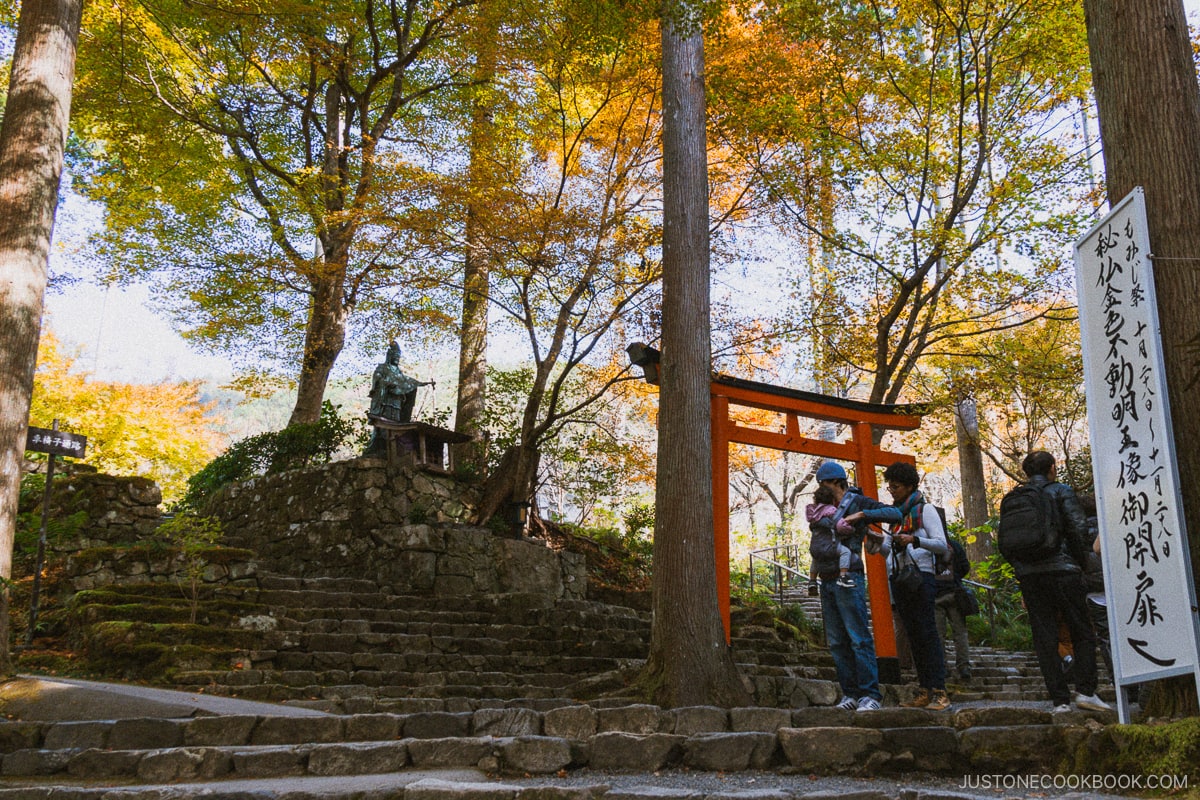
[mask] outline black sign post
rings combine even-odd
[[[51,429],[29,427],[27,432],[26,451],[49,453],[42,509],[36,565],[33,580],[30,609],[30,618],[25,641],[26,648],[32,644],[38,614],[41,577],[44,563],[52,482],[56,464],[56,456],[62,455],[82,458],[86,451],[86,436],[79,435],[58,431],[58,420],[54,419]]]

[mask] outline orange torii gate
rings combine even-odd
[[[730,630],[729,507],[729,443],[738,443],[812,455],[855,464],[858,484],[866,495],[877,498],[876,467],[899,461],[916,462],[912,455],[885,451],[875,445],[871,429],[914,430],[920,426],[922,412],[913,406],[878,405],[718,375],[710,383],[711,406],[714,537],[718,597],[728,642]],[[879,555],[864,555],[874,638],[882,676],[887,674],[892,682],[900,679],[885,560]],[[730,405],[746,406],[783,414],[786,421],[783,433],[738,424],[730,417]],[[850,426],[851,436],[848,442],[833,442],[800,435],[798,417],[821,420]]]

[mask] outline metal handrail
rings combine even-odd
[[[785,585],[784,576],[807,581],[807,573],[798,568],[799,562],[800,544],[787,544],[751,551],[749,555],[749,572],[750,590],[754,591],[755,581],[755,562],[757,561],[768,569],[773,579],[774,588],[772,593],[781,605],[783,602],[783,594]],[[769,553],[771,557],[764,556]]]
[[[798,568],[800,563],[799,556],[801,544],[787,544],[754,550],[749,553],[749,576],[750,590],[754,591],[756,561],[762,566],[767,568],[772,577],[773,588],[770,592],[782,606],[785,585],[784,576],[805,581],[808,577],[807,573]],[[964,578],[961,583],[982,591],[988,620],[990,638],[995,639],[996,587],[980,582]]]

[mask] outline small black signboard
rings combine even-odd
[[[87,440],[86,436],[49,429],[38,428],[30,426],[27,433],[26,450],[31,451],[82,458],[85,456]]]

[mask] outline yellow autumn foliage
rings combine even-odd
[[[206,464],[223,447],[222,437],[214,431],[216,420],[212,415],[214,404],[201,402],[199,382],[135,384],[93,380],[88,373],[74,368],[75,358],[64,350],[55,334],[44,328],[40,341],[29,425],[50,428],[56,418],[60,429],[87,436],[86,463],[107,474],[148,476],[161,486],[165,502],[177,499],[183,492],[187,478]]]

